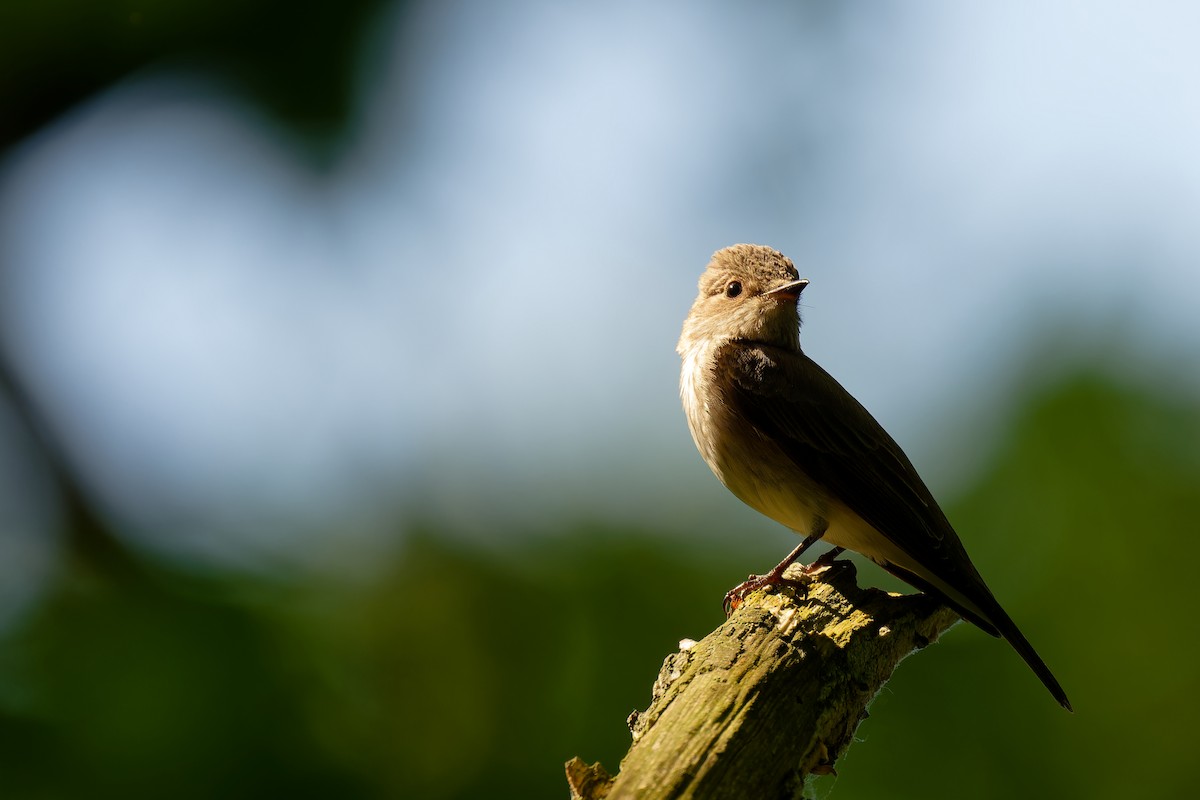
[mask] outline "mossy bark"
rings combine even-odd
[[[699,642],[683,641],[680,651],[667,658],[654,685],[650,707],[628,719],[634,740],[615,778],[597,764],[589,767],[576,757],[566,766],[573,799],[586,800],[633,798],[783,798],[800,796],[807,775],[831,772],[873,699],[903,658],[933,641],[959,619],[955,613],[927,595],[899,595],[858,587],[852,563],[839,561],[808,576],[795,567],[787,576],[796,582],[751,594],[727,621]]]

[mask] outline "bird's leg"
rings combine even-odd
[[[844,552],[844,548],[835,546],[811,563],[803,568],[806,574],[812,574],[824,567],[832,565],[839,555]]]
[[[760,576],[752,575],[744,582],[730,590],[724,597],[723,608],[728,616],[738,607],[748,594],[764,586],[778,584],[784,582],[783,573],[810,547],[822,538],[827,528],[827,522],[818,516],[814,521],[812,532],[786,557],[768,573]]]

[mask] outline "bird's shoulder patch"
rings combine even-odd
[[[772,395],[784,389],[786,381],[781,364],[766,348],[752,343],[737,341],[732,341],[722,347],[716,355],[715,368],[742,389],[760,395]]]

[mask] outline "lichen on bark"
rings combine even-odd
[[[679,798],[799,797],[808,775],[828,773],[849,744],[870,703],[903,658],[930,643],[960,618],[952,611],[927,595],[899,595],[857,586],[853,563],[838,561],[809,575],[793,567],[787,584],[751,594],[727,621],[700,641],[684,640],[679,651],[667,657],[654,683],[650,705],[629,718],[633,742],[616,776],[609,776],[598,763],[589,767],[577,758],[567,764],[572,796],[581,800]]]

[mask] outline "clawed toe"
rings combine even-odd
[[[737,607],[738,608],[748,594],[766,584],[765,576],[760,576],[751,574],[748,579],[726,593],[723,600],[723,609],[727,619]]]
[[[748,595],[757,590],[766,586],[784,584],[801,585],[798,581],[788,579],[774,573],[763,575],[750,575],[747,580],[727,592],[723,601],[723,609],[727,618],[739,607]]]

